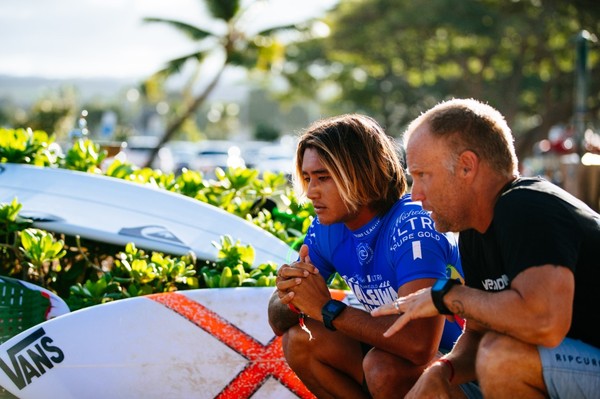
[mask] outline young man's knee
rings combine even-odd
[[[401,393],[405,394],[417,380],[424,367],[420,367],[410,363],[392,354],[379,350],[375,348],[368,353],[363,360],[363,368],[365,372],[366,383],[373,397],[389,397],[392,393],[395,396]]]
[[[284,354],[289,363],[290,358],[294,358],[302,355],[306,355],[308,351],[307,349],[310,343],[306,333],[298,326],[293,326],[285,332],[282,338],[282,345]]]
[[[372,356],[367,355],[363,360],[363,368],[366,379],[369,386],[374,388],[390,383],[390,381],[393,381],[396,375],[396,371],[392,368],[388,366],[385,362],[381,362],[377,356],[370,355]]]

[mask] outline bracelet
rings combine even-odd
[[[300,310],[296,308],[293,304],[289,303],[288,305],[289,309],[295,313],[299,314],[301,313]]]
[[[450,377],[448,381],[451,382],[454,377],[455,373],[455,370],[453,364],[449,359],[445,358],[440,358],[435,362],[446,365],[449,367],[451,374],[450,372]]]
[[[298,314],[298,318],[299,324],[302,330],[306,332],[309,336],[309,340],[313,340],[314,339],[310,330],[306,327],[305,320],[306,315],[293,305],[293,304],[289,303],[288,306],[291,311],[297,314]]]

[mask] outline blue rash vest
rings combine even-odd
[[[434,230],[434,222],[420,204],[410,200],[410,195],[406,194],[385,214],[374,218],[368,223],[357,230],[351,231],[342,223],[323,225],[315,218],[303,242],[308,245],[310,259],[327,282],[336,271],[341,276],[367,311],[397,299],[399,287],[412,280],[424,278],[460,278],[463,282],[463,276],[456,237],[452,233],[443,234]],[[451,349],[462,330],[458,323],[446,321],[440,348],[446,351]]]

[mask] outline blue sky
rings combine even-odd
[[[0,74],[19,76],[35,76],[51,78],[137,78],[149,75],[159,69],[167,60],[194,50],[189,40],[168,27],[157,24],[144,24],[141,19],[149,17],[171,18],[197,24],[201,21],[208,21],[202,0],[7,0],[0,2]],[[319,16],[338,0],[263,0],[248,23],[251,28],[267,27],[279,23],[297,22],[313,16]]]

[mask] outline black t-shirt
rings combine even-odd
[[[491,291],[500,291],[508,288],[515,276],[527,268],[549,264],[565,266],[572,270],[575,276],[575,293],[572,323],[567,337],[581,340],[600,348],[600,333],[595,329],[600,321],[600,312],[597,308],[600,302],[600,216],[581,201],[560,188],[540,178],[519,178],[506,187],[496,203],[492,223],[483,235],[472,229],[460,232],[459,243],[466,286]]]

